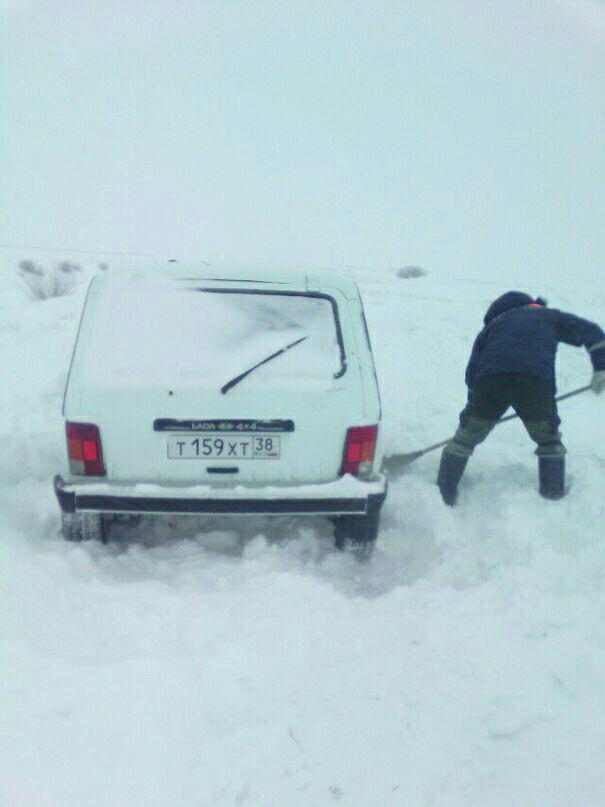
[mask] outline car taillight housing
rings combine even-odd
[[[68,456],[70,473],[75,475],[94,476],[104,476],[105,472],[99,430],[95,424],[75,423],[67,421],[66,426],[67,452]]]
[[[377,425],[358,427],[352,427],[347,430],[341,468],[341,476],[348,473],[356,476],[364,476],[372,473],[378,430]]]

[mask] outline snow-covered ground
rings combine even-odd
[[[377,554],[365,565],[332,549],[330,523],[314,519],[213,518],[175,522],[146,520],[136,527],[114,528],[110,545],[68,544],[59,535],[59,511],[50,484],[64,450],[60,403],[85,285],[70,296],[41,302],[28,299],[11,263],[0,271],[0,552],[2,556],[0,663],[0,803],[12,807],[137,807],[350,805],[354,807],[542,805],[601,805],[605,803],[605,629],[605,402],[590,393],[560,405],[568,457],[569,496],[559,503],[539,498],[534,450],[518,422],[499,427],[471,461],[456,510],[444,507],[434,485],[438,455],[427,455],[391,484]],[[416,450],[451,434],[464,399],[463,369],[488,302],[510,287],[547,295],[553,305],[605,323],[605,288],[564,279],[528,289],[521,274],[507,287],[462,273],[402,280],[392,272],[346,269],[361,284],[382,387],[387,452]],[[560,392],[588,383],[590,364],[584,351],[562,346],[558,362]]]

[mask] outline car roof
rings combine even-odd
[[[196,262],[171,262],[161,263],[155,262],[111,269],[97,277],[97,283],[113,287],[129,286],[134,282],[148,282],[153,285],[171,281],[187,283],[210,282],[214,287],[223,283],[230,285],[245,284],[246,288],[260,288],[271,286],[314,292],[328,291],[335,288],[349,298],[354,299],[358,296],[357,286],[351,279],[333,270],[261,265],[250,266],[215,264]]]

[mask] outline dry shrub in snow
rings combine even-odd
[[[82,270],[78,265],[67,262],[61,262],[54,270],[47,270],[28,260],[19,262],[19,274],[25,283],[33,299],[42,300],[63,296],[72,292],[75,284],[73,274]]]
[[[406,279],[421,277],[426,275],[427,271],[421,267],[417,266],[405,266],[397,269],[397,276],[401,278]]]
[[[77,272],[81,272],[81,268],[78,264],[72,263],[68,261],[62,261],[57,266],[57,271],[66,274],[72,274]]]

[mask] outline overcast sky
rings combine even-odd
[[[598,276],[605,270],[605,4],[599,0],[303,0],[148,0],[1,0],[0,243],[155,253],[209,259],[387,267],[414,263],[445,272],[462,268],[471,276],[569,275]]]

